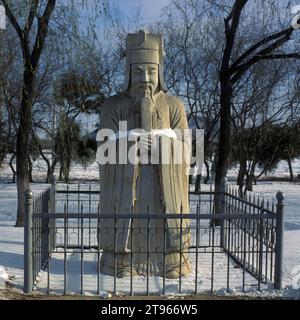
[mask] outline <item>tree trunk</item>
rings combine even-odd
[[[33,178],[32,173],[33,169],[32,162],[30,156],[28,158],[28,162],[29,178],[29,182],[32,183],[33,183]]]
[[[62,181],[68,184],[69,180],[70,162],[68,158],[63,158],[61,162],[60,170],[59,175],[59,181]]]
[[[217,157],[218,159],[217,154],[214,154],[213,161],[212,159],[211,171],[210,171],[213,177],[215,177],[216,171]]]
[[[220,128],[219,137],[218,154],[218,158],[216,167],[215,186],[215,195],[214,199],[215,209],[215,213],[219,214],[223,213],[224,205],[225,178],[227,173],[228,167],[228,163],[230,155],[230,147],[231,139],[230,135],[231,107],[232,89],[229,76],[221,72],[220,73],[221,93],[220,104],[221,102],[220,117]],[[215,225],[220,225],[220,221],[215,221]]]
[[[66,160],[65,158],[64,174],[64,179],[65,183],[69,183],[70,168],[71,162],[70,158],[67,158]]]
[[[243,195],[243,191],[244,181],[246,173],[246,161],[244,159],[240,159],[239,164],[239,171],[237,179],[237,184],[239,187],[239,195],[241,196]]]
[[[246,191],[251,191],[252,193],[253,189],[254,176],[250,173],[251,174],[247,175],[246,182]]]
[[[29,148],[28,148],[30,132],[31,132],[32,110],[33,97],[34,79],[34,75],[31,71],[31,64],[25,64],[25,68],[23,80],[23,84],[22,99],[20,111],[20,122],[18,131],[17,135],[16,158],[17,180],[18,202],[18,206],[16,226],[19,227],[24,227],[24,209],[25,211],[24,202],[24,193],[29,190],[30,186],[29,179],[28,160],[29,156]]]
[[[56,4],[56,0],[49,0],[47,1],[43,15],[38,17],[37,12],[39,1],[34,1],[31,6],[30,13],[27,20],[25,20],[25,28],[22,30],[16,18],[13,14],[7,1],[2,0],[2,3],[5,8],[7,17],[16,31],[19,37],[21,44],[24,64],[22,87],[22,99],[19,114],[19,126],[17,134],[16,153],[17,184],[18,198],[18,206],[16,226],[19,227],[24,226],[24,213],[25,209],[24,204],[24,192],[29,191],[29,173],[28,169],[29,145],[29,138],[31,130],[32,112],[32,107],[34,95],[34,84],[40,58],[48,31],[49,21]],[[31,29],[35,16],[38,20],[35,41],[30,43],[29,39],[31,39],[30,34]]]
[[[210,177],[210,170],[209,165],[207,159],[206,161],[205,159],[204,164],[206,168],[206,176],[204,180],[204,184],[208,184]]]
[[[13,161],[16,155],[16,153],[13,153],[12,157],[10,158],[9,165],[13,174],[12,183],[15,183],[16,181],[16,171],[13,165]]]
[[[201,174],[200,174],[196,176],[195,188],[195,192],[200,192],[201,186]]]
[[[257,177],[253,177],[253,185],[257,185]]]
[[[193,175],[189,175],[189,184],[192,185],[193,183]]]
[[[290,182],[294,182],[295,180],[293,171],[292,162],[290,157],[289,155],[287,160],[289,169],[290,177]]]
[[[63,163],[61,163],[59,173],[59,181],[63,181]]]
[[[57,159],[55,158],[52,163],[51,165],[49,160],[44,153],[40,144],[39,146],[39,150],[40,154],[45,162],[46,162],[47,168],[47,174],[46,181],[47,183],[51,183],[53,180],[54,173],[56,164],[57,163]],[[54,156],[52,152],[52,160]]]
[[[52,183],[54,175],[55,168],[57,163],[57,159],[55,158],[52,163],[52,164],[49,169],[47,173],[47,183]]]

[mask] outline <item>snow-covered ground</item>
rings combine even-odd
[[[262,292],[257,291],[257,283],[248,274],[246,278],[246,295],[272,296],[276,295],[293,298],[300,298],[300,185],[287,183],[261,183],[254,187],[254,192],[269,198],[275,197],[277,190],[285,192],[285,223],[284,246],[284,271],[283,280],[284,290],[277,292],[265,286]],[[0,289],[8,283],[15,288],[22,290],[23,286],[23,229],[13,227],[16,219],[17,196],[15,184],[7,183],[11,178],[9,169],[6,165],[0,174]],[[84,291],[87,295],[96,293],[97,281],[96,254],[92,252],[84,255]],[[76,253],[68,254],[68,281],[69,293],[80,293],[80,255]],[[217,253],[215,257],[215,294],[225,294],[226,282],[226,275],[227,257],[222,253]],[[63,289],[63,262],[61,254],[56,254],[52,257],[51,268],[51,281],[52,293],[61,294]],[[200,271],[198,275],[198,287],[199,293],[210,290],[211,254],[199,256]],[[71,178],[96,180],[98,175],[97,165],[93,164],[86,169],[79,166],[73,166],[71,173]],[[231,294],[241,295],[241,286],[242,272],[231,261],[230,268]],[[183,279],[183,292],[192,293],[194,288],[195,272]],[[113,287],[112,277],[100,276],[100,283],[103,292],[111,291]],[[145,292],[147,279],[143,277],[134,278],[134,291],[139,292]],[[178,280],[166,280],[166,293],[171,294],[178,292]],[[162,278],[151,276],[149,284],[151,290],[162,290]],[[37,290],[46,293],[47,275],[44,271],[41,275]],[[117,290],[124,293],[129,287],[129,279],[121,279],[117,285]],[[41,181],[45,174],[45,167],[40,162],[40,167],[35,169],[35,178]],[[41,183],[36,183],[31,185],[34,193],[43,191],[49,185]],[[195,257],[191,258],[193,267],[195,264]],[[295,173],[299,174],[297,162]],[[282,173],[287,168],[282,167]]]
[[[70,179],[75,181],[80,180],[97,180],[99,176],[98,168],[98,164],[96,162],[86,163],[86,166],[76,164],[71,166]],[[45,181],[45,161],[40,157],[33,162],[33,177],[35,182],[41,182]],[[274,171],[268,173],[268,177],[289,178],[289,173],[287,163],[286,161],[280,161],[277,167]],[[12,178],[12,174],[11,170],[9,166],[10,155],[8,155],[4,162],[3,166],[0,170],[0,182],[11,182]],[[294,174],[295,177],[300,176],[300,157],[299,159],[295,159],[292,163]],[[228,171],[228,177],[233,179],[237,176],[238,172],[238,166],[235,166]],[[59,169],[57,165],[55,174],[58,176],[58,171]],[[203,175],[207,174],[203,165]],[[257,169],[256,173],[258,174],[262,171]],[[51,155],[47,155],[50,161],[51,159]],[[15,166],[15,160],[14,162],[14,168]],[[264,174],[262,177],[266,177]]]

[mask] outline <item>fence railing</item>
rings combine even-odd
[[[198,193],[190,192],[190,213],[158,215],[150,212],[143,214],[125,214],[116,212],[113,217],[99,211],[99,189],[81,186],[58,188],[52,186],[48,191],[32,198],[32,193],[27,193],[25,229],[24,291],[29,293],[37,283],[39,271],[45,271],[44,284],[49,294],[54,290],[66,295],[71,291],[83,294],[86,289],[98,294],[102,291],[121,292],[132,295],[137,294],[165,294],[174,290],[179,293],[197,294],[204,292],[213,294],[215,290],[225,288],[229,293],[232,287],[239,287],[243,292],[247,288],[255,286],[259,290],[273,282],[275,289],[281,289],[282,265],[283,218],[283,198],[281,193],[277,193],[277,203],[249,196],[241,199],[233,188],[227,189],[224,195],[224,211],[221,215],[214,212],[214,193],[212,189]],[[113,250],[114,268],[112,276],[103,276],[101,258],[103,254],[101,247],[101,232],[107,232],[107,226],[102,224],[104,220],[114,218],[110,232],[116,235],[125,232],[129,234],[129,243],[136,248],[128,253],[130,272],[129,278],[118,278],[117,267],[119,258],[116,250]],[[183,277],[180,270],[178,280],[166,278],[167,236],[169,231],[168,222],[173,220],[179,221],[179,244],[183,244],[182,237],[189,232],[191,236],[189,247],[182,247],[179,251],[180,268],[187,255],[192,265],[191,275]],[[135,265],[135,259],[138,255],[144,257],[145,267],[143,278],[132,276]],[[158,277],[150,275],[150,261],[155,254],[162,262],[161,271]],[[159,230],[163,234],[161,248],[152,248],[153,239]],[[138,233],[143,234],[145,243],[139,249],[131,244],[139,238]],[[119,229],[118,224],[123,219],[130,219],[131,223],[128,228]],[[74,280],[74,271],[77,284],[76,290],[67,286]],[[189,227],[184,228],[186,218],[190,221]],[[134,229],[135,222],[139,221],[139,230]],[[221,222],[220,227],[213,223],[216,219]],[[71,258],[77,256],[76,264]]]
[[[259,280],[259,285],[270,281],[274,283],[275,288],[280,289],[282,285],[281,280],[282,267],[283,233],[283,194],[279,191],[276,196],[277,200],[277,204],[267,198],[266,200],[257,196],[249,194],[246,198],[240,198],[236,189],[227,189],[224,196],[225,200],[224,211],[230,217],[224,221],[223,241],[222,245],[224,249],[236,262],[242,266],[243,270],[252,274],[255,278]],[[235,219],[237,214],[243,214],[246,219]],[[245,279],[243,276],[243,288],[245,285]],[[271,214],[271,219],[267,217]]]

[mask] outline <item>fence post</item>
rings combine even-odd
[[[222,202],[221,210],[222,210],[221,214],[227,214],[228,212],[227,201],[229,190],[228,185],[226,185],[223,191]],[[224,248],[225,244],[224,243],[224,239],[225,235],[224,230],[225,222],[227,218],[226,216],[226,218],[221,220],[220,225],[220,247],[223,248]]]
[[[284,223],[284,206],[283,202],[284,198],[284,194],[283,193],[279,191],[276,195],[277,202],[276,209],[276,234],[275,255],[275,272],[274,285],[275,289],[281,290],[282,288],[282,276],[283,254],[283,245]]]
[[[33,281],[32,258],[32,224],[33,202],[33,193],[29,190],[25,192],[25,204],[24,237],[24,293],[32,293],[33,285]]]
[[[55,176],[52,181],[52,208],[51,213],[56,213],[56,181]],[[52,221],[52,226],[51,224],[52,230],[52,237],[51,250],[54,250],[56,247],[56,221],[54,218]]]
[[[53,214],[56,213],[56,180],[55,176],[51,176],[51,180],[50,197],[50,208],[49,213]],[[49,229],[51,242],[50,245],[50,250],[51,250],[55,249],[56,245],[56,220],[54,219],[50,220],[50,231]]]

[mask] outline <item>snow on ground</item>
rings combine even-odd
[[[268,176],[271,177],[288,178],[289,176],[289,172],[288,168],[287,163],[286,161],[280,161],[278,164],[277,168],[270,172],[268,172]],[[292,163],[293,170],[294,172],[294,176],[297,177],[297,175],[300,175],[300,159],[295,159]],[[227,176],[230,178],[236,178],[239,168],[237,164],[235,167],[231,168],[228,172]],[[258,168],[256,168],[256,174],[258,174],[262,171]],[[266,177],[264,174],[262,177]]]
[[[92,162],[85,165],[78,165],[73,163],[71,166],[70,176],[70,180],[98,180],[99,176],[98,164],[96,162]],[[41,182],[45,181],[46,172],[46,168],[45,161],[40,157],[33,162],[33,178],[35,182]],[[12,182],[12,173],[9,164],[9,155],[5,160],[1,169],[0,167],[0,182]],[[57,178],[59,174],[59,166],[57,166],[55,174]],[[49,154],[49,159],[51,162],[51,157]],[[14,166],[15,168],[15,163]]]
[[[254,187],[254,192],[267,197],[274,197],[279,189],[286,194],[285,202],[284,266],[283,284],[285,289],[280,292],[272,291],[268,286],[264,286],[262,292],[257,292],[257,282],[251,276],[246,275],[246,295],[273,296],[277,295],[292,298],[300,298],[300,185],[287,183],[261,183]],[[23,229],[13,227],[16,219],[17,197],[15,184],[7,183],[11,178],[9,170],[6,166],[0,175],[0,289],[8,283],[21,291],[23,287]],[[97,282],[97,256],[95,252],[84,254],[84,286],[83,290],[86,295],[96,294]],[[68,253],[68,283],[69,293],[80,293],[80,253]],[[53,294],[61,294],[63,289],[63,254],[55,253],[51,260],[51,286]],[[215,253],[215,293],[225,295],[226,279],[227,258],[224,253]],[[201,267],[198,276],[198,289],[200,293],[209,291],[211,276],[211,254],[200,254],[197,261]],[[230,260],[230,285],[232,289],[230,294],[241,295],[241,287],[242,271]],[[79,166],[73,166],[71,177],[82,179],[96,180],[98,175],[97,165],[93,164],[86,170]],[[194,289],[195,271],[190,276],[183,278],[182,289],[184,293],[192,293]],[[135,293],[142,293],[146,291],[147,277],[138,277],[134,279],[133,285]],[[113,289],[113,278],[100,275],[100,282],[103,294]],[[159,292],[162,288],[162,278],[150,276],[149,283],[150,290]],[[178,294],[178,280],[166,280],[166,294]],[[46,293],[47,272],[41,272],[37,290]],[[128,292],[129,284],[129,279],[119,279],[117,285],[117,290],[121,292]],[[32,184],[32,189],[34,193],[43,191],[49,185],[41,183]],[[40,169],[36,169],[34,178],[41,180],[45,173],[42,163]],[[195,266],[195,254],[191,258],[193,266]],[[299,173],[298,168],[295,173]]]
[[[23,236],[24,238],[23,228],[16,228],[14,227],[16,219],[17,201],[17,192],[15,184],[0,183],[0,264],[8,275],[9,280],[16,288],[23,289],[23,255],[24,251],[23,244]],[[35,184],[31,186],[34,193],[40,192],[46,189],[48,185],[46,184]],[[4,281],[0,282],[0,288],[5,286],[5,282]]]
[[[0,288],[2,285],[2,287],[4,286],[6,281],[9,280],[8,274],[7,273],[5,267],[0,265]]]
[[[98,165],[96,162],[92,162],[85,165],[78,165],[72,164],[71,168],[70,177],[71,180],[97,180],[99,176]],[[45,162],[40,156],[33,163],[33,177],[36,182],[41,182],[45,180]],[[269,178],[271,176],[283,178],[289,178],[289,173],[287,163],[286,161],[280,161],[276,169],[268,173]],[[8,155],[4,162],[3,166],[0,170],[0,182],[10,182],[12,179],[12,174],[11,170],[9,166],[10,155]],[[293,168],[295,177],[300,176],[300,157],[299,159],[295,159],[292,163]],[[238,166],[235,166],[228,171],[228,178],[235,178],[238,173]],[[58,176],[58,171],[59,169],[57,165],[55,174]],[[203,175],[206,175],[205,167],[203,167]],[[257,168],[256,172],[257,174],[261,172],[261,170]],[[52,156],[48,155],[50,161]],[[14,162],[14,168],[15,166],[15,160]]]

